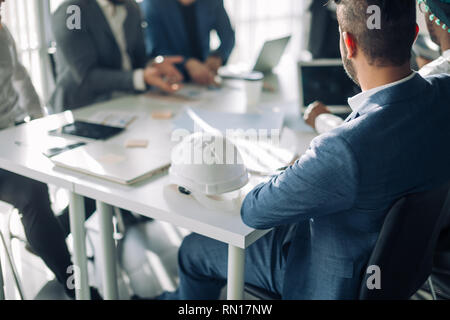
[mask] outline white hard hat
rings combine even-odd
[[[238,149],[232,142],[222,135],[218,133],[212,133],[198,132],[184,138],[182,142],[175,147],[172,153],[172,165],[169,171],[170,181],[175,184],[191,192],[203,196],[216,196],[238,190],[245,186],[249,182],[248,173]]]

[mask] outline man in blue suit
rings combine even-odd
[[[151,56],[164,55],[180,55],[185,58],[182,69],[187,77],[197,83],[205,85],[210,85],[214,83],[214,78],[218,70],[228,59],[235,45],[235,34],[233,30],[222,0],[143,0],[142,7],[147,22],[146,37],[147,51]],[[210,43],[210,34],[211,30],[216,30],[221,42],[220,48],[211,52]]]
[[[245,282],[281,295],[285,299],[356,299],[369,257],[374,247],[386,215],[393,203],[407,194],[429,190],[450,180],[450,150],[447,146],[450,139],[450,77],[443,75],[425,78],[411,71],[409,64],[411,48],[417,33],[415,0],[336,0],[338,21],[340,26],[340,48],[345,67],[350,77],[361,86],[363,92],[348,100],[353,112],[341,126],[314,139],[309,149],[296,163],[281,174],[258,186],[246,196],[241,211],[242,219],[249,226],[260,229],[275,229],[246,250]],[[167,293],[160,298],[203,299],[217,299],[227,276],[227,248],[225,244],[193,234],[185,238],[179,253],[180,286],[175,293]],[[366,13],[369,5],[377,5],[381,13],[381,28],[368,28]]]

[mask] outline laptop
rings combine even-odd
[[[112,144],[101,142],[96,142],[62,153],[51,158],[51,161],[57,166],[125,185],[130,185],[148,178],[158,173],[165,171],[170,166],[171,160],[171,153],[170,147],[166,150],[146,148],[126,148],[122,145]]]
[[[266,41],[261,50],[258,58],[252,70],[265,73],[269,72],[278,65],[280,61],[291,38],[291,36],[281,38],[273,40]]]
[[[265,42],[253,67],[254,68],[248,68],[249,66],[242,68],[238,66],[230,66],[224,67],[219,70],[219,74],[222,78],[227,79],[239,79],[249,77],[251,77],[252,73],[253,72],[270,73],[279,63],[282,57],[291,38],[291,35],[285,37],[267,41]]]
[[[347,75],[341,59],[320,59],[322,60],[300,61],[298,65],[299,87],[301,112],[303,113],[310,104],[315,101],[320,101],[327,105],[332,113],[344,118],[351,113],[351,109],[348,105],[348,98],[354,96],[362,91]]]

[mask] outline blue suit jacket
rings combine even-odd
[[[146,20],[148,24],[145,35],[146,37],[147,53],[152,56],[163,55],[181,55],[188,59],[191,55],[188,36],[185,26],[184,19],[178,4],[178,0],[144,0],[141,5]],[[234,48],[235,40],[235,34],[233,30],[223,4],[223,0],[197,0],[196,9],[198,34],[201,45],[201,50],[204,60],[212,54],[210,47],[210,31],[216,30],[221,41],[221,45],[214,54],[219,55],[226,62]]]
[[[376,242],[385,217],[392,204],[398,199],[410,193],[428,190],[450,179],[450,76],[441,76],[424,79],[419,74],[410,80],[372,95],[342,126],[313,140],[310,148],[302,158],[282,174],[255,188],[245,199],[241,213],[245,223],[255,228],[265,229],[288,224],[295,224],[295,231],[292,237],[282,241],[290,243],[283,286],[283,299],[356,299],[369,256]]]

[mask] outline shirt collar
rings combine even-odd
[[[111,2],[107,0],[96,0],[100,7],[107,17],[114,17],[116,13],[116,9],[115,5]]]
[[[348,102],[353,111],[357,111],[362,107],[364,102],[367,100],[373,95],[381,91],[395,86],[408,81],[412,79],[416,74],[416,72],[412,72],[410,75],[400,80],[385,85],[370,89],[371,90],[364,91],[360,93],[355,96],[348,99]]]
[[[98,4],[102,7],[106,7],[113,6],[113,4],[107,0],[97,0]]]
[[[108,0],[96,0],[99,6],[109,21],[109,19],[115,19],[119,16],[123,17],[123,12],[127,11],[126,10],[125,5],[125,1],[122,6],[122,4],[116,4]]]

